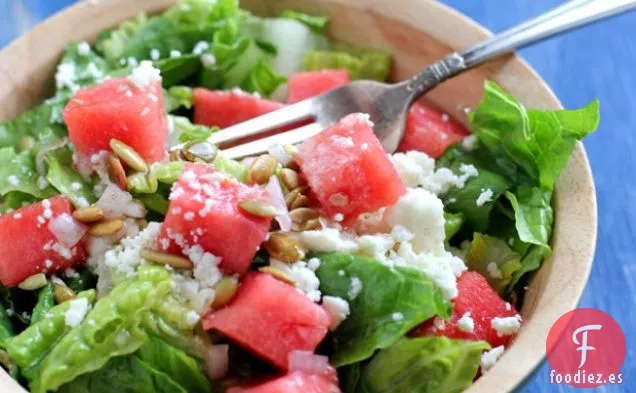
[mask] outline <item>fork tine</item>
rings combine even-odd
[[[312,100],[304,100],[277,110],[246,121],[224,129],[213,134],[208,140],[211,144],[220,144],[242,139],[246,137],[256,135],[306,119],[311,116]]]
[[[251,142],[223,150],[221,152],[226,158],[237,159],[260,154],[267,152],[268,148],[273,145],[279,144],[281,145],[292,144],[296,144],[317,134],[323,130],[323,127],[317,123],[312,123],[287,132],[281,133]]]

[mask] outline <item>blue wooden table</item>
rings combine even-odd
[[[600,129],[585,142],[596,180],[599,209],[599,235],[595,266],[580,306],[601,309],[616,318],[625,332],[628,348],[627,359],[623,367],[625,384],[601,387],[596,390],[611,392],[636,392],[636,296],[636,140],[636,13],[631,13],[560,37],[522,51],[523,55],[552,87],[566,107],[580,107],[595,97],[600,98],[602,105],[602,119]],[[473,18],[493,31],[499,31],[560,4],[564,0],[444,0],[444,2]],[[0,48],[34,24],[77,0],[0,0]],[[548,367],[544,364],[521,391],[526,392],[572,392],[579,390],[568,386],[553,386],[548,384]]]

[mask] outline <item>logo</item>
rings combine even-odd
[[[626,343],[624,333],[616,321],[609,315],[599,310],[587,308],[574,310],[565,314],[557,320],[550,330],[546,344],[547,358],[551,368],[549,377],[552,384],[568,384],[576,387],[589,388],[601,386],[607,384],[623,384],[623,375],[620,371],[626,355]]]

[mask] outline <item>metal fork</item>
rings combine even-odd
[[[272,145],[296,144],[318,133],[325,128],[336,123],[346,115],[359,112],[369,114],[374,124],[374,131],[387,152],[395,152],[403,136],[407,111],[412,102],[445,80],[501,55],[560,33],[636,8],[636,0],[572,0],[553,10],[482,42],[464,51],[453,53],[426,68],[408,80],[394,84],[386,84],[373,81],[359,80],[310,99],[302,101],[222,130],[212,135],[207,141],[214,144],[226,144],[312,119],[313,123],[301,127],[223,150],[224,157],[241,158],[264,153]]]

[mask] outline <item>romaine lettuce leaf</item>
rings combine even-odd
[[[459,393],[471,386],[478,370],[482,352],[491,347],[484,341],[454,340],[444,337],[424,337],[422,338],[404,338],[388,348],[380,351],[370,362],[362,367],[359,383],[354,393],[401,393],[405,392],[418,393]]]
[[[514,274],[516,274],[521,268],[521,256],[510,248],[508,244],[503,240],[491,236],[475,233],[465,258],[469,270],[478,272],[482,275],[487,278],[492,287],[502,295],[510,283]]]
[[[175,145],[178,143],[184,143],[194,141],[202,141],[207,139],[215,132],[220,129],[217,127],[208,127],[203,125],[193,124],[188,118],[179,116],[170,116],[173,125],[170,137],[170,144]]]
[[[81,53],[78,49],[79,43],[75,42],[65,46],[64,54],[58,68],[58,72],[65,66],[68,70],[68,77],[62,78],[63,84],[58,83],[56,96],[52,100],[57,100],[61,103],[67,101],[77,89],[92,86],[104,80],[110,70],[109,66],[105,60],[91,49],[88,53]],[[62,122],[61,115],[58,120]]]
[[[461,213],[454,213],[444,212],[445,228],[445,240],[447,244],[453,236],[460,230],[465,221],[465,216]]]
[[[372,356],[376,350],[389,347],[410,330],[424,321],[436,315],[446,318],[450,316],[451,304],[444,300],[441,292],[421,271],[406,267],[390,267],[370,258],[341,253],[317,254],[322,263],[316,273],[321,282],[320,289],[324,295],[340,297],[349,301],[351,313],[333,333],[334,354],[330,361],[336,368],[362,361]],[[361,290],[356,295],[355,280],[361,284]]]
[[[150,311],[157,301],[161,301],[171,290],[170,274],[161,267],[145,265],[140,268],[137,276],[120,283],[106,296],[99,300],[80,325],[70,330],[53,348],[38,367],[38,372],[30,386],[32,393],[44,393],[57,388],[81,375],[100,369],[112,358],[132,353],[139,349],[145,342],[147,335],[140,325],[144,315]]]
[[[36,378],[39,372],[41,363],[46,356],[56,345],[71,329],[65,322],[65,314],[70,306],[70,302],[65,302],[50,309],[47,317],[32,325],[18,335],[6,341],[7,350],[11,358],[20,368],[24,376],[31,381]],[[92,302],[95,297],[95,290],[89,290],[78,294],[78,298],[85,298]]]
[[[323,33],[329,21],[328,17],[320,16],[316,16],[310,15],[292,10],[286,10],[281,13],[280,17],[283,18],[295,20],[300,22],[304,24],[308,27],[313,31],[317,33]]]
[[[482,145],[499,160],[512,162],[522,168],[530,177],[536,181],[536,185],[548,190],[552,190],[559,175],[565,167],[576,142],[595,130],[599,123],[599,101],[595,100],[585,107],[577,110],[542,111],[538,110],[528,110],[514,98],[492,81],[486,81],[484,88],[485,93],[482,101],[472,114],[470,119],[473,131]]]
[[[66,196],[77,207],[85,206],[96,201],[92,186],[73,168],[72,153],[69,148],[63,148],[46,154],[44,158],[48,166],[47,177],[48,182],[60,193]]]
[[[20,141],[23,137],[32,137],[39,145],[45,145],[56,141],[66,136],[66,129],[62,124],[61,113],[66,102],[66,100],[51,99],[30,109],[11,121],[0,124],[0,148],[9,147],[13,147],[16,151],[20,151],[19,147]]]
[[[520,186],[512,192],[506,192],[505,196],[510,202],[514,210],[515,224],[519,238],[524,242],[544,247],[550,249],[549,243],[551,235],[554,218],[551,202],[552,193],[537,187],[528,187]]]
[[[43,188],[40,181],[40,176],[35,167],[35,161],[34,152],[30,150],[19,153],[16,153],[12,147],[0,148],[0,196],[3,196],[10,192],[16,191],[27,194],[39,199],[44,199],[55,195],[55,191],[45,183]]]
[[[540,268],[543,262],[550,254],[550,249],[542,246],[531,245],[521,259],[521,268],[513,274],[511,281],[506,290],[506,295],[510,294],[519,283],[526,278],[526,274],[534,271]]]
[[[166,112],[169,113],[181,108],[191,109],[193,105],[193,101],[192,88],[185,86],[174,86],[165,91],[164,92],[164,99]]]
[[[47,284],[39,290],[38,295],[38,299],[36,305],[33,310],[31,318],[31,324],[37,323],[39,321],[44,318],[47,313],[54,307],[55,303],[53,288],[53,286],[50,281],[47,281]]]
[[[185,166],[185,162],[181,161],[171,161],[171,162],[154,166],[152,169],[152,171],[157,180],[162,183],[169,184],[176,182],[179,176],[182,172]]]
[[[257,93],[268,98],[278,87],[278,86],[286,82],[286,78],[279,75],[274,71],[269,63],[265,58],[261,58],[251,69],[243,81],[240,86],[242,90],[254,93]]]
[[[230,176],[241,182],[245,182],[247,174],[247,167],[242,163],[238,161],[230,159],[226,157],[220,152],[216,157],[214,162],[214,166],[217,170],[221,171]]]
[[[22,207],[33,203],[37,201],[37,198],[29,194],[24,193],[17,191],[12,191],[7,193],[4,197],[0,198],[0,214],[4,214],[9,211],[16,210]]]
[[[366,79],[384,82],[388,80],[390,76],[392,61],[391,55],[387,52],[376,50],[358,50],[342,47],[337,47],[330,50],[313,50],[308,52],[304,58],[302,66],[304,70],[341,69],[347,70],[351,79],[355,80],[360,79]]]
[[[2,342],[6,339],[14,336],[15,334],[13,326],[5,309],[1,303],[0,305],[0,347],[3,347]]]

